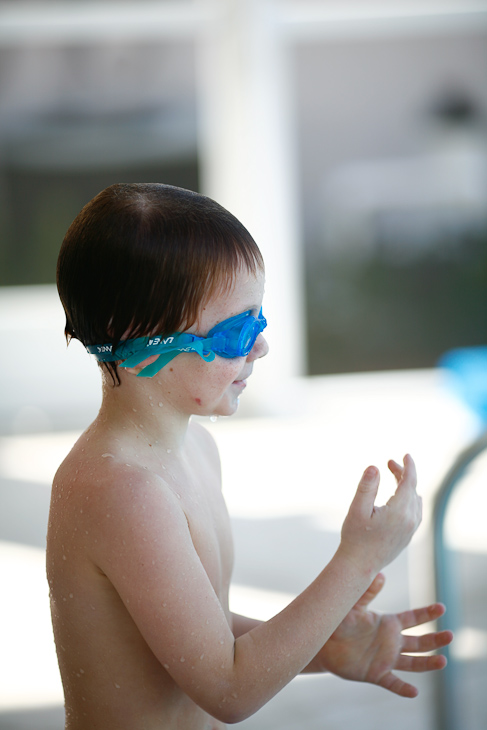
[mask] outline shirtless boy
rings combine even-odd
[[[402,465],[389,461],[398,489],[385,507],[374,507],[380,474],[374,466],[365,471],[344,523],[338,550],[313,583],[278,615],[265,623],[229,613],[228,596],[232,570],[232,536],[221,488],[219,457],[211,436],[191,415],[233,415],[257,359],[267,354],[262,311],[264,268],[260,252],[246,229],[223,208],[203,196],[166,185],[121,183],[101,192],[80,213],[65,236],[58,263],[58,289],[67,317],[66,336],[79,339],[101,363],[103,397],[100,412],[59,468],[53,484],[47,548],[47,564],[55,639],[65,696],[66,730],[217,730],[252,715],[301,671],[333,672],[344,678],[374,683],[405,697],[415,697],[416,689],[393,673],[396,669],[417,672],[443,668],[446,659],[438,655],[417,656],[450,643],[450,631],[404,637],[402,630],[438,618],[445,609],[439,604],[394,615],[378,616],[367,607],[385,582],[380,571],[406,547],[421,520],[421,499],[417,496],[414,462],[407,455]]]

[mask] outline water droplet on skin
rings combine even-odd
[[[159,407],[163,407],[163,403],[161,402],[158,403]]]
[[[185,658],[183,657],[181,657],[180,660],[181,663],[184,663],[185,662]]]
[[[204,652],[200,657],[200,660],[203,660],[204,656]]]
[[[66,555],[63,555],[62,559],[65,560],[67,560]]]
[[[216,415],[211,415],[209,420],[212,422],[217,422],[218,418],[218,416]]]
[[[120,689],[120,685],[119,685],[116,683],[114,683],[115,688]]]
[[[163,664],[163,667],[167,670],[169,669],[169,665],[167,664]]]
[[[109,458],[114,458],[114,455],[110,453],[104,453],[106,454],[102,454],[102,458],[106,458],[111,457]]]
[[[73,598],[73,594],[71,592],[69,595],[70,600],[71,599]]]

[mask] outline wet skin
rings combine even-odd
[[[134,377],[146,363],[130,373],[120,369],[121,387],[113,388],[108,378],[104,379],[102,408],[97,419],[82,436],[59,469],[54,480],[49,523],[47,563],[54,631],[66,703],[66,730],[132,730],[136,727],[145,730],[219,730],[225,726],[192,700],[172,677],[170,664],[175,661],[191,675],[190,659],[185,666],[184,649],[177,646],[185,618],[181,606],[194,613],[211,593],[222,612],[230,636],[233,628],[227,599],[234,557],[229,519],[222,495],[219,457],[211,436],[200,426],[190,422],[190,415],[230,415],[235,412],[255,360],[267,353],[266,341],[261,334],[249,356],[232,359],[217,358],[208,364],[194,353],[182,353],[152,379]],[[204,333],[221,320],[262,304],[264,276],[252,277],[243,271],[235,289],[205,304],[191,332]],[[151,648],[154,635],[163,633],[168,651],[157,656]],[[195,566],[200,571],[194,583],[180,576],[188,565],[188,574]],[[204,650],[197,660],[205,665]],[[184,553],[184,560],[178,563],[178,553]]]

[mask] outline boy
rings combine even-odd
[[[248,232],[232,215],[204,196],[162,184],[119,184],[106,189],[85,206],[66,234],[58,261],[58,289],[66,314],[66,336],[78,338],[101,363],[103,396],[100,412],[59,468],[53,486],[48,535],[47,564],[55,639],[65,695],[67,730],[216,730],[253,714],[301,671],[331,671],[343,677],[376,683],[402,696],[413,697],[417,690],[394,675],[393,670],[427,671],[445,666],[442,656],[413,657],[403,654],[434,650],[450,642],[450,631],[415,637],[402,636],[402,629],[436,619],[445,611],[441,604],[380,618],[366,609],[383,584],[381,570],[408,544],[422,517],[413,461],[406,455],[403,466],[389,462],[399,486],[386,507],[373,507],[380,475],[374,466],[365,471],[346,519],[337,553],[313,583],[277,616],[265,623],[229,613],[228,594],[232,568],[232,543],[229,520],[221,491],[218,453],[210,435],[191,419],[191,415],[232,415],[257,359],[267,354],[262,311],[264,268],[261,254]]]

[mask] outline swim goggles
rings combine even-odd
[[[137,376],[152,377],[181,352],[196,352],[205,361],[210,362],[215,359],[215,354],[225,358],[246,357],[254,346],[257,338],[267,325],[261,309],[258,315],[253,314],[258,310],[250,310],[220,322],[203,337],[184,332],[165,336],[143,337],[119,342],[114,351],[111,344],[87,346],[86,350],[101,362],[123,361],[120,366],[124,368],[132,368],[153,355],[159,355],[157,360],[143,368]]]

